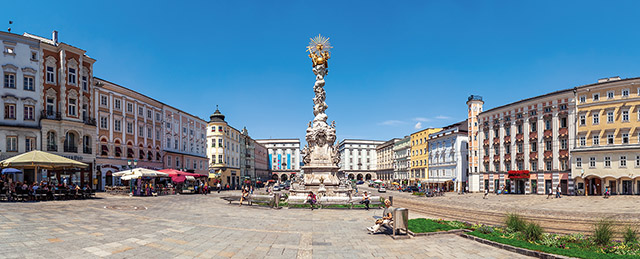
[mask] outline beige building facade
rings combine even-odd
[[[377,178],[386,182],[389,183],[394,180],[394,151],[393,153],[394,144],[400,140],[398,138],[394,138],[376,147],[376,151],[377,161],[376,159],[377,167]]]

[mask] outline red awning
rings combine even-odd
[[[530,172],[527,170],[520,170],[516,171],[508,171],[508,178],[513,179],[528,179],[530,176]]]
[[[159,172],[167,173],[171,177],[173,182],[179,183],[180,182],[184,182],[186,178],[186,176],[200,177],[204,177],[208,175],[204,175],[198,174],[193,173],[185,172],[173,169],[162,169],[164,170],[159,170]]]

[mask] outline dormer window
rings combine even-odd
[[[68,82],[69,84],[73,84],[75,85],[77,81],[77,72],[75,68],[68,68]]]

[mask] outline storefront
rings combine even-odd
[[[506,181],[506,185],[507,190],[511,190],[511,193],[518,194],[526,194],[527,185],[529,185],[530,173],[528,170],[519,170],[517,171],[508,171],[508,178],[510,178]]]

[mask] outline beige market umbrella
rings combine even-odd
[[[38,168],[51,169],[78,168],[86,168],[89,166],[87,164],[70,159],[61,156],[41,151],[35,150],[29,152],[6,159],[0,162],[0,167],[27,168],[33,168],[37,170]]]
[[[131,169],[118,172],[111,174],[114,176],[120,176],[122,180],[127,180],[136,179],[142,177],[167,177],[170,175],[169,174],[149,169],[143,168],[133,168],[135,169]]]

